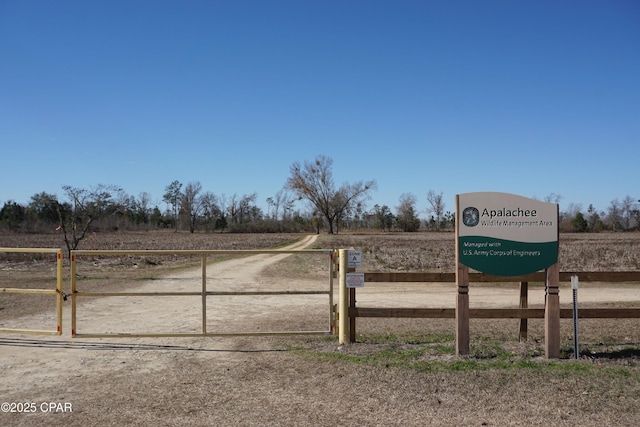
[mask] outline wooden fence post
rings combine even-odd
[[[456,194],[455,203],[456,218],[455,225],[455,259],[456,271],[455,276],[457,287],[457,294],[455,311],[456,331],[456,339],[455,343],[456,349],[456,355],[460,356],[469,354],[470,345],[469,344],[470,337],[469,324],[469,267],[460,262],[460,246],[459,229],[461,220],[460,209],[460,196]]]
[[[350,335],[350,342],[355,344],[356,340],[356,316],[351,316],[350,314],[349,318],[350,332],[349,337]],[[349,308],[356,308],[356,288],[349,288]]]
[[[559,292],[559,265],[556,263],[545,270],[546,279],[545,282],[546,286],[545,307],[545,353],[547,358],[559,358],[560,354],[560,315]]]
[[[458,263],[457,267],[456,280],[458,292],[457,294],[455,315],[456,323],[456,355],[465,355],[469,354],[469,340],[470,340],[469,325],[469,268],[462,264]]]
[[[528,309],[528,282],[520,282],[520,297],[519,308],[524,309]],[[520,321],[519,337],[519,341],[522,342],[527,341],[528,337],[528,318],[521,318]]]

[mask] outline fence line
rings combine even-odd
[[[23,294],[56,295],[56,315],[57,325],[56,330],[43,330],[31,329],[9,328],[0,328],[0,332],[28,334],[49,335],[62,335],[62,311],[63,289],[62,283],[63,281],[63,267],[62,250],[54,248],[0,248],[0,253],[31,253],[56,254],[56,285],[55,289],[32,289],[10,288],[0,288],[0,293]]]
[[[469,283],[506,282],[519,282],[521,291],[520,298],[520,308],[496,308],[482,309],[478,308],[469,310],[469,317],[479,319],[520,319],[520,340],[527,340],[527,319],[534,318],[544,319],[544,309],[528,308],[528,282],[545,282],[545,277],[543,271],[531,274],[518,276],[498,276],[481,273],[469,273]],[[356,288],[350,289],[348,315],[350,319],[349,340],[355,343],[356,335],[356,318],[360,317],[377,318],[455,318],[455,308],[400,308],[356,307]],[[365,272],[364,277],[365,282],[404,283],[418,282],[435,283],[442,283],[455,282],[455,273]],[[640,271],[617,271],[615,272],[560,272],[560,282],[569,282],[574,274],[578,276],[581,282],[640,282]],[[579,318],[640,318],[640,308],[579,308]],[[560,308],[560,318],[573,318],[573,310]]]
[[[455,273],[410,272],[365,272],[365,282],[436,282],[440,283],[455,282]],[[603,272],[599,271],[595,272],[591,271],[581,271],[577,272],[559,272],[560,282],[570,282],[573,275],[579,276],[580,281],[591,282],[640,282],[640,271],[607,271]],[[470,282],[540,282],[545,283],[545,277],[544,272],[531,273],[531,274],[515,276],[499,276],[482,273],[469,273]]]
[[[335,321],[334,316],[336,308],[333,303],[333,282],[337,259],[334,259],[334,250],[318,249],[297,250],[76,250],[71,252],[71,321],[72,337],[154,337],[301,334],[329,334],[334,332]],[[161,296],[202,296],[202,332],[167,334],[160,333],[146,334],[77,334],[77,297],[108,297]],[[117,255],[175,255],[180,256],[197,255],[201,257],[202,280],[200,291],[188,292],[78,292],[77,287],[77,257],[88,255],[112,256]],[[208,255],[313,254],[329,254],[329,289],[314,291],[250,291],[240,292],[207,290],[206,267]],[[227,295],[259,296],[264,295],[329,295],[329,329],[321,331],[295,331],[224,333],[207,331],[206,298],[210,296],[222,296]],[[526,275],[506,277],[479,273],[469,273],[470,283],[503,282],[519,282],[521,291],[520,308],[470,309],[470,318],[521,319],[520,337],[526,339],[526,320],[532,318],[544,318],[544,309],[527,308],[528,282],[545,282],[543,271]],[[455,308],[399,308],[355,307],[355,289],[350,289],[348,316],[350,320],[350,340],[355,341],[356,328],[355,318],[360,317],[393,318],[455,318]],[[57,258],[56,289],[34,289],[0,288],[0,293],[37,294],[56,295],[56,307],[57,327],[55,331],[22,329],[0,328],[0,332],[57,335],[62,334],[62,305],[63,295],[62,278],[63,262],[61,249],[37,248],[0,248],[0,253],[55,253]],[[439,283],[455,282],[455,273],[364,272],[364,282],[406,283],[413,282]],[[560,282],[569,282],[575,274],[584,282],[640,282],[640,271],[584,272],[560,272]],[[640,318],[640,308],[580,308],[579,318]],[[572,309],[560,309],[560,318],[572,318]]]

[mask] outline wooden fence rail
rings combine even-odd
[[[444,283],[448,282],[455,283],[455,273],[403,272],[364,272],[365,282],[437,282]],[[578,276],[581,282],[640,282],[640,271],[618,271],[614,272],[560,272],[560,282],[570,282],[572,276]],[[498,276],[481,273],[469,273],[470,282],[539,282],[545,283],[544,271],[530,274],[518,276]]]
[[[520,282],[520,308],[469,309],[469,318],[484,319],[520,319],[520,340],[527,340],[527,319],[544,319],[544,308],[528,308],[528,282],[539,282],[544,283],[545,277],[543,272],[519,276],[497,276],[481,273],[469,273],[470,283],[477,283]],[[356,321],[357,317],[368,318],[455,318],[455,308],[400,308],[356,307],[356,289],[350,289],[348,314],[350,319],[349,337],[351,342],[355,342],[356,332]],[[365,282],[382,282],[400,286],[401,283],[424,282],[426,287],[430,283],[455,283],[455,273],[365,272],[364,277]],[[581,282],[601,282],[606,283],[637,282],[640,286],[640,271],[619,271],[614,272],[560,272],[560,282],[571,282],[571,276],[577,276]],[[640,307],[638,308],[581,308],[578,313],[580,318],[640,318]],[[573,309],[564,309],[560,310],[560,318],[573,318]]]

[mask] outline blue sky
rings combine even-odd
[[[0,200],[27,203],[32,195],[44,191],[62,196],[62,185],[89,187],[102,183],[118,185],[133,197],[147,191],[162,208],[163,189],[173,181],[201,181],[204,190],[220,195],[258,193],[258,203],[266,210],[265,200],[283,188],[292,162],[311,160],[320,154],[332,157],[335,184],[373,179],[379,184],[369,203],[396,207],[401,193],[414,193],[421,213],[427,208],[426,191],[443,192],[447,210],[453,210],[455,194],[478,191],[499,191],[540,198],[552,193],[561,194],[561,210],[572,202],[605,210],[612,199],[640,198],[637,175],[640,150],[640,3],[633,1],[168,1],[69,1],[3,0],[0,4],[0,138],[3,162],[0,171]]]

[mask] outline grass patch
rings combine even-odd
[[[386,343],[402,343],[418,345],[419,344],[427,344],[447,342],[453,342],[456,336],[452,333],[431,333],[427,334],[407,333],[388,333],[376,333],[364,335],[358,335],[358,342],[367,344]]]
[[[340,346],[336,345],[335,337],[307,341],[306,345],[289,349],[303,358],[332,362],[361,364],[381,368],[407,369],[423,373],[467,373],[471,372],[538,373],[555,375],[559,377],[572,376],[577,374],[595,378],[602,375],[623,378],[640,378],[640,373],[635,362],[624,366],[618,364],[606,365],[594,362],[593,358],[584,357],[576,361],[568,357],[572,355],[570,350],[565,349],[564,359],[556,360],[546,360],[541,355],[541,350],[533,348],[538,344],[505,343],[487,338],[479,339],[472,342],[470,348],[470,355],[456,358],[454,338],[451,334],[411,334],[403,335],[387,333],[360,336],[358,343]],[[627,349],[610,357],[623,357],[627,355],[635,359],[638,351]],[[523,347],[516,352],[511,347]]]

